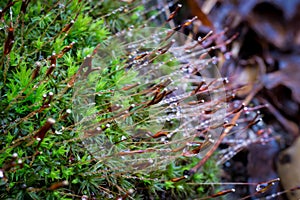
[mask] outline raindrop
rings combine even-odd
[[[226,161],[224,165],[227,167],[230,167],[231,165],[231,164],[228,160],[227,163]]]
[[[224,57],[225,55],[225,59],[229,60],[231,57],[231,53],[229,52],[227,53],[225,53]]]
[[[88,200],[89,197],[87,195],[83,195],[81,198],[81,200]]]
[[[256,186],[256,192],[259,193],[263,193],[270,189],[270,187],[272,187],[275,183],[280,181],[280,179],[278,178],[271,180],[270,181],[261,183]]]
[[[0,178],[4,178],[4,174],[3,170],[0,169]]]

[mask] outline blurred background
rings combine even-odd
[[[243,98],[255,88],[258,91],[252,101],[267,106],[260,110],[263,116],[263,120],[272,131],[272,136],[276,139],[266,144],[252,144],[238,154],[230,161],[224,165],[224,181],[257,182],[269,180],[280,177],[281,183],[276,190],[270,191],[270,194],[295,187],[300,185],[299,165],[300,159],[300,145],[296,142],[299,135],[299,124],[300,114],[299,110],[300,96],[300,59],[299,55],[300,49],[300,16],[299,12],[300,6],[300,0],[250,0],[246,1],[232,0],[188,0],[179,2],[185,5],[175,20],[179,24],[184,19],[189,19],[196,15],[200,19],[184,30],[186,34],[192,34],[196,38],[206,35],[211,30],[225,33],[219,38],[220,42],[229,39],[238,34],[236,38],[223,50],[230,52],[230,59],[225,59],[220,68],[222,75],[237,85],[247,85],[237,93],[237,98]],[[240,186],[238,193],[242,195],[255,192],[255,188],[251,186]],[[299,199],[299,194],[295,191],[285,196],[274,198],[276,199]],[[212,52],[213,56],[218,53]]]

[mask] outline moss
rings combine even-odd
[[[86,149],[82,139],[86,137],[87,128],[96,128],[78,122],[86,115],[97,112],[100,116],[92,120],[102,121],[112,117],[115,113],[110,111],[111,107],[110,101],[120,101],[124,107],[128,107],[132,104],[142,102],[148,96],[133,95],[133,98],[123,98],[128,92],[113,95],[110,91],[116,88],[120,90],[125,85],[135,83],[139,80],[137,72],[119,68],[126,60],[126,54],[122,54],[114,60],[98,60],[109,64],[110,68],[102,68],[100,79],[98,74],[85,77],[84,87],[95,87],[94,93],[102,94],[95,99],[96,106],[89,109],[85,108],[84,113],[77,112],[70,116],[69,109],[74,110],[74,94],[80,85],[72,84],[81,65],[89,66],[81,63],[88,62],[88,55],[92,55],[97,47],[107,45],[109,37],[123,30],[127,30],[130,25],[139,26],[145,21],[140,17],[146,9],[136,1],[133,5],[119,2],[104,1],[100,4],[96,1],[89,2],[76,0],[54,1],[50,2],[28,1],[1,2],[2,13],[0,36],[1,40],[0,91],[1,104],[0,121],[0,165],[3,175],[0,179],[0,199],[76,199],[86,195],[91,198],[101,199],[124,196],[133,188],[133,197],[143,199],[149,196],[159,198],[168,195],[173,198],[187,198],[194,195],[201,196],[207,192],[207,187],[197,187],[189,185],[185,180],[177,183],[170,181],[172,178],[180,176],[198,162],[198,158],[189,159],[178,157],[172,164],[164,165],[151,173],[126,171],[120,170],[127,167],[125,162],[115,159],[98,159]],[[117,127],[116,122],[112,122],[109,128],[103,122],[100,127],[104,132],[105,137],[97,139],[103,146],[102,138],[111,143],[117,143],[123,135],[129,137],[128,131]],[[216,176],[217,171],[211,162],[206,163],[205,172],[194,175],[190,180],[198,183],[205,181],[217,181]],[[145,124],[140,124],[140,129],[147,127],[145,118],[152,114],[145,108],[142,112],[134,114],[125,120],[126,128],[131,124],[139,123],[144,120]],[[119,144],[110,149],[146,150],[147,145],[137,145],[137,141],[131,139],[129,145]],[[179,63],[172,61],[166,63],[162,73],[169,73],[172,67]],[[169,58],[166,56],[156,62],[164,62]],[[154,158],[156,154],[146,154]],[[115,45],[107,48],[119,48]],[[141,106],[133,109],[141,110]],[[79,78],[78,83],[83,80]],[[56,122],[50,123],[52,119]]]

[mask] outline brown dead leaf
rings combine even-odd
[[[263,76],[262,81],[264,85],[267,89],[271,89],[279,85],[283,85],[287,87],[292,91],[292,95],[293,99],[299,103],[300,103],[300,65],[299,67],[300,60],[299,56],[295,55],[290,55],[292,56],[287,56],[282,58],[279,62],[280,70],[277,71],[272,73],[267,74]]]
[[[300,185],[300,170],[299,172],[300,166],[300,136],[293,145],[284,151],[280,153],[277,163],[277,170],[279,174],[283,187],[287,190]],[[300,198],[300,191],[296,189],[296,191],[289,192],[287,193],[288,197],[289,200],[299,200]]]
[[[279,145],[275,139],[271,139],[268,143],[264,144],[256,143],[249,145],[248,150],[249,151],[247,168],[249,179],[248,177],[248,182],[250,183],[259,182],[263,182],[267,180],[271,180],[277,178],[278,176],[274,168],[274,162],[273,162],[275,157],[278,153],[280,148],[279,149]],[[257,194],[256,198],[273,194],[277,192],[278,192],[279,187],[277,182],[276,186],[274,186],[266,193],[259,196]],[[256,191],[256,185],[251,185],[249,186],[250,194],[254,194]]]
[[[246,61],[240,61],[240,65],[237,69],[234,76],[232,78],[232,85],[233,83],[235,87],[242,87],[238,90],[237,95],[240,96],[244,96],[248,94],[252,91],[254,86],[258,84],[260,79],[265,73],[266,69],[264,64],[261,58],[257,57],[253,58]]]
[[[247,20],[250,24],[251,28],[254,29],[257,34],[275,46],[282,49],[285,49],[287,44],[287,32],[286,28],[281,11],[275,7],[271,4],[258,4],[253,10],[250,15],[247,16]]]
[[[186,1],[189,6],[189,7],[191,10],[192,15],[197,16],[200,21],[201,21],[204,26],[207,26],[211,28],[211,29],[215,29],[214,28],[213,24],[208,17],[202,10],[200,6],[196,0],[188,0]]]

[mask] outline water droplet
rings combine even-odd
[[[212,64],[216,65],[218,62],[218,60],[217,59],[213,59],[212,62]]]
[[[81,200],[88,200],[89,197],[87,195],[83,195],[81,198]]]
[[[224,165],[227,167],[230,167],[231,165],[231,164],[228,160],[227,163],[226,161]]]
[[[256,186],[256,192],[259,193],[263,193],[270,189],[270,187],[272,187],[275,183],[280,181],[280,179],[278,178],[271,180],[270,181],[261,183]]]
[[[123,135],[121,138],[121,140],[126,140],[127,138]]]
[[[229,60],[231,57],[231,53],[229,52],[227,53],[225,53],[224,57],[225,55],[225,59]]]
[[[129,189],[128,192],[129,194],[133,194],[134,193],[134,189]]]

